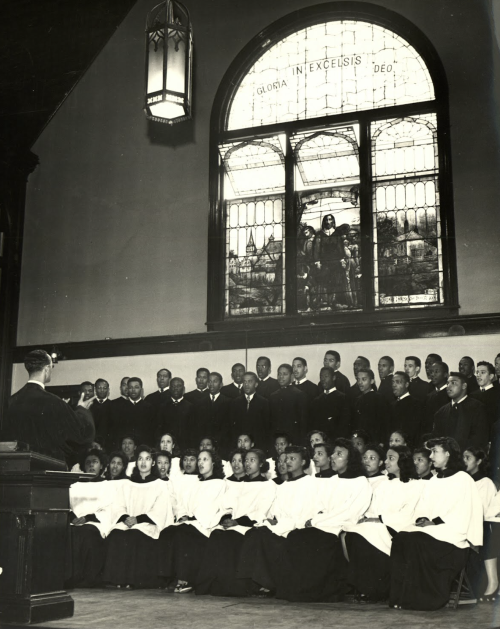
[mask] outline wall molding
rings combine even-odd
[[[353,322],[321,323],[269,329],[230,330],[167,336],[146,337],[79,342],[18,346],[13,349],[13,363],[22,363],[26,354],[36,348],[42,348],[51,353],[55,345],[66,360],[76,360],[128,356],[198,352],[289,346],[344,343],[349,342],[356,343],[370,341],[397,340],[492,334],[500,334],[500,313],[464,316],[452,316],[438,319],[423,317],[402,320],[382,321],[375,318],[369,322]]]

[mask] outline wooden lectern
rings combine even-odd
[[[69,485],[90,475],[66,472],[65,463],[34,452],[0,452],[0,569],[0,622],[31,623],[53,620],[72,616],[74,611],[74,601],[64,589],[65,573],[65,558],[68,530],[69,496]]]

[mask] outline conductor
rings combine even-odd
[[[50,382],[53,365],[51,357],[43,350],[33,350],[25,356],[24,365],[30,377],[26,385],[10,398],[7,412],[3,422],[1,434],[3,441],[22,441],[28,443],[32,451],[65,461],[72,451],[69,442],[81,445],[92,442],[95,435],[94,424],[91,413],[88,409],[95,397],[84,402],[82,393],[75,412],[59,397],[45,390],[45,385]]]

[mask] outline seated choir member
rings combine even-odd
[[[424,447],[414,449],[413,454],[413,461],[415,470],[415,474],[416,478],[423,480],[429,480],[434,477],[432,466],[432,462],[430,458],[430,450]]]
[[[311,430],[306,437],[306,446],[308,447],[311,458],[311,462],[309,466],[305,471],[307,474],[315,476],[316,472],[315,465],[312,459],[314,452],[314,448],[315,444],[331,443],[331,442],[328,436],[325,432],[318,430]]]
[[[171,457],[171,466],[169,474],[173,476],[177,475],[181,473],[179,451],[176,440],[175,436],[170,433],[164,433],[160,438],[160,450],[165,451],[169,453]]]
[[[320,487],[321,483],[313,477],[306,474],[304,470],[310,465],[310,457],[307,449],[299,446],[288,446],[285,450],[289,480],[278,487],[275,499],[266,517],[262,517],[246,535],[241,551],[237,574],[238,578],[252,580],[254,589],[264,595],[276,590],[281,573],[282,554],[288,534],[296,528],[305,526],[305,522],[320,510]]]
[[[254,439],[253,434],[243,433],[238,435],[236,440],[237,448],[243,449],[243,450],[247,451],[254,447],[255,443],[254,444]]]
[[[170,566],[161,563],[166,557],[161,558],[160,565],[163,577],[176,577],[175,593],[186,593],[193,590],[211,530],[217,525],[220,518],[220,508],[226,485],[223,472],[222,461],[216,452],[212,450],[201,450],[198,455],[198,466],[199,474],[197,482],[190,484],[190,492],[177,492],[177,520],[175,525],[170,527],[164,531],[162,550],[171,562]]]
[[[389,595],[390,579],[390,557],[392,538],[400,529],[413,524],[415,509],[424,485],[412,479],[414,471],[411,450],[405,446],[393,446],[387,450],[385,465],[389,480],[374,487],[372,499],[369,508],[357,523],[346,528],[345,540],[349,561],[347,581],[355,589],[357,601],[365,602],[375,602],[387,599]]]
[[[440,437],[429,440],[425,446],[431,449],[430,457],[438,474],[423,486],[422,495],[415,512],[415,524],[404,529],[393,538],[391,554],[391,581],[389,603],[392,608],[436,611],[448,603],[452,582],[466,564],[470,545],[478,546],[483,544],[483,513],[481,501],[473,480],[463,471],[464,465],[458,443],[450,437]]]
[[[324,481],[315,481],[321,490],[317,496],[316,513],[308,517],[305,522],[298,521],[284,542],[276,591],[277,597],[293,601],[315,602],[319,601],[334,602],[343,600],[347,587],[347,565],[339,535],[343,529],[356,523],[369,507],[372,491],[364,473],[360,455],[349,440],[340,438],[333,443],[332,468],[337,475]]]
[[[267,475],[269,479],[275,478],[277,473],[276,468],[276,462],[279,457],[291,443],[290,436],[285,432],[276,432],[273,436],[274,453],[272,457],[267,459],[269,466],[269,471]]]
[[[128,462],[126,470],[126,475],[130,477],[135,466],[137,445],[137,438],[135,434],[131,433],[126,433],[121,439],[119,443],[121,449],[128,459]]]
[[[483,545],[478,549],[479,553],[470,552],[468,567],[468,574],[479,603],[495,602],[499,584],[497,572],[497,559],[499,548],[499,530],[488,519],[491,504],[497,492],[494,483],[488,476],[489,466],[487,456],[484,450],[470,446],[462,454],[467,471],[475,482],[483,505]],[[486,583],[483,582],[483,565],[486,576]]]
[[[378,444],[372,443],[367,445],[366,450],[362,456],[363,465],[365,469],[367,478],[374,492],[376,488],[381,483],[389,479],[385,471],[385,453],[383,448]]]
[[[286,462],[287,460],[286,454],[287,453],[283,452],[277,456],[277,460],[273,461],[275,465],[274,476],[272,480],[275,484],[280,485],[288,480],[288,470]]]
[[[254,525],[265,518],[273,502],[276,491],[276,485],[265,477],[268,465],[263,450],[252,449],[244,452],[245,482],[232,484],[231,491],[226,491],[223,498],[219,524],[210,535],[196,582],[196,594],[208,594],[222,596],[245,596],[252,592],[246,579],[237,579],[236,574],[241,548],[244,542],[244,536]]]
[[[315,443],[313,447],[313,458],[312,460],[316,469],[315,478],[330,478],[336,474],[331,467],[331,457],[333,453],[333,446],[329,443]]]
[[[156,467],[158,471],[159,476],[160,480],[169,481],[169,477],[171,466],[171,462],[172,458],[170,453],[167,451],[157,451],[154,458]]]
[[[232,482],[239,482],[243,481],[246,474],[244,464],[244,458],[247,450],[242,448],[237,448],[230,453],[229,460],[232,470],[232,474],[228,477],[226,477],[226,480]]]
[[[393,431],[390,435],[389,440],[389,447],[396,446],[404,446],[411,447],[410,441],[408,435],[399,429]]]
[[[199,445],[199,450],[210,450],[218,453],[218,444],[214,437],[209,436],[205,436],[201,438]],[[232,470],[230,462],[223,460],[222,459],[222,463],[225,477],[232,475]]]
[[[104,474],[104,478],[107,480],[120,480],[127,479],[126,470],[129,462],[127,457],[123,451],[112,451],[109,456],[109,463]]]
[[[364,430],[360,429],[356,429],[349,438],[353,444],[355,448],[359,451],[362,456],[366,450],[367,444],[373,441],[373,440],[370,434]]]
[[[99,584],[105,556],[105,543],[104,539],[113,525],[111,506],[114,498],[114,493],[107,482],[77,482],[70,486],[69,494],[71,511],[69,516],[70,532],[66,557],[66,587],[94,587]],[[99,449],[90,449],[84,455],[80,463],[81,469],[95,476],[95,481],[104,481],[102,475],[107,463],[106,455]]]
[[[114,507],[118,513],[117,523],[109,535],[107,553],[103,575],[103,580],[119,587],[158,587],[160,583],[156,571],[151,568],[156,566],[158,549],[157,541],[162,530],[174,522],[169,485],[160,480],[154,459],[154,452],[150,447],[142,445],[137,448],[137,464],[132,473],[130,480],[119,481],[116,500]]]

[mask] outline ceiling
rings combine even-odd
[[[0,153],[20,153],[29,150],[45,126],[133,6],[137,0],[2,0],[0,4]]]

